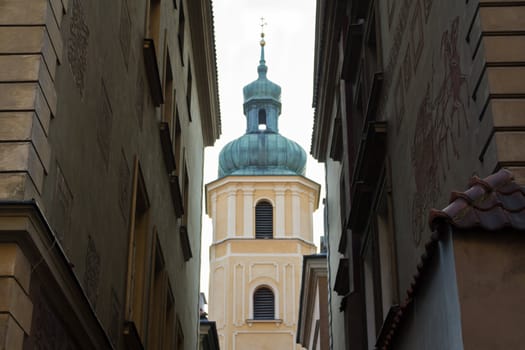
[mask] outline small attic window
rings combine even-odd
[[[267,123],[266,116],[266,110],[264,109],[260,109],[258,113],[258,129],[261,130],[266,130]]]

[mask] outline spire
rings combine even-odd
[[[264,38],[265,36],[264,32],[264,28],[267,24],[264,20],[263,16],[262,18],[261,16],[261,25],[260,23],[261,29],[261,41],[260,39],[261,52],[258,70],[259,77],[265,77],[268,69],[265,63],[264,50],[265,42]]]
[[[281,111],[281,87],[267,78],[267,68],[264,55],[265,39],[264,27],[266,24],[261,17],[261,36],[260,41],[261,51],[258,69],[258,78],[247,85],[243,89],[244,104],[243,109],[246,120],[246,131],[244,135],[226,145],[222,150],[219,157],[219,177],[234,175],[304,175],[306,160],[306,152],[296,143],[279,134],[278,121]]]
[[[249,113],[256,113],[256,110],[260,109],[262,104],[266,105],[267,121],[268,131],[278,132],[277,123],[277,119],[281,111],[281,102],[280,104],[281,89],[278,85],[270,81],[267,77],[267,68],[264,53],[266,43],[264,29],[266,25],[264,18],[261,18],[260,50],[260,60],[257,68],[258,76],[256,80],[247,85],[243,88],[244,102],[244,113],[248,118],[248,130],[252,131],[257,131],[258,119],[258,115],[252,115]],[[269,113],[269,104],[275,106],[275,114]],[[249,112],[252,108],[253,112]]]

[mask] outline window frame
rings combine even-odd
[[[146,36],[151,39],[153,39],[153,41],[157,50],[160,50],[161,23],[162,11],[161,0],[148,0],[147,4],[146,23]]]
[[[181,0],[179,8],[178,29],[177,36],[179,47],[179,52],[181,61],[181,65],[184,66],[184,56],[183,52],[184,52],[185,30],[185,21],[186,23],[184,11],[183,3]]]
[[[363,265],[363,282],[366,310],[366,331],[369,341],[375,340],[379,333],[391,307],[399,304],[399,290],[395,227],[393,219],[394,217],[392,201],[390,177],[390,161],[386,158],[373,198],[373,206],[364,233],[361,254]],[[388,290],[389,303],[385,294]],[[370,326],[375,328],[369,331]],[[387,261],[381,261],[386,257]],[[366,289],[372,287],[371,291]],[[369,309],[372,305],[373,311]]]
[[[158,237],[158,233],[155,227],[154,231],[150,267],[150,284],[149,307],[148,330],[148,348],[158,348],[162,349],[162,345],[164,342],[164,336],[166,333],[166,323],[167,310],[166,305],[167,299],[168,277],[165,265],[164,255]]]
[[[149,229],[150,213],[150,203],[139,161],[137,156],[135,156],[134,167],[132,200],[130,220],[130,230],[129,234],[126,290],[125,317],[127,321],[133,322],[140,338],[144,340],[147,332],[147,322],[148,316],[146,308],[147,295],[149,294],[149,285],[147,281],[150,248],[148,249],[151,239],[151,233]]]
[[[166,44],[165,49],[164,79],[163,84],[164,104],[162,107],[162,113],[161,120],[168,123],[170,132],[170,135],[173,134],[174,114],[174,107],[176,103],[175,99],[174,76],[172,67],[171,62],[169,46]]]
[[[193,77],[191,67],[191,63],[188,63],[187,81],[186,100],[188,115],[189,122],[192,122],[192,114],[191,107],[192,97],[193,81]]]

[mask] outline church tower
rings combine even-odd
[[[300,284],[303,256],[317,252],[313,242],[313,213],[318,207],[320,186],[304,176],[306,161],[306,153],[298,144],[279,134],[278,122],[281,111],[281,87],[267,79],[267,68],[264,56],[265,40],[261,33],[261,55],[258,69],[258,78],[243,88],[246,134],[226,145],[220,153],[218,179],[206,185],[206,209],[213,222],[213,241],[210,250],[210,272],[209,315],[216,323],[222,350],[297,350],[296,337]]]

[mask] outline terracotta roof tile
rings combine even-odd
[[[452,192],[449,206],[441,210],[432,209],[430,213],[429,222],[432,229],[442,220],[457,228],[464,229],[479,228],[490,231],[499,230],[506,227],[525,231],[525,188],[515,183],[512,173],[505,168],[483,179],[474,176],[469,183],[470,188],[464,192]]]

